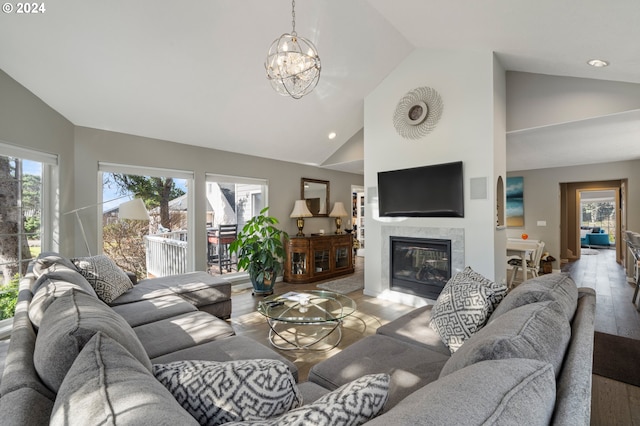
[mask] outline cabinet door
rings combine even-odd
[[[307,239],[299,238],[292,238],[285,243],[286,259],[284,267],[284,279],[288,282],[301,282],[306,281],[310,277],[309,264],[309,243]]]
[[[311,254],[313,262],[313,266],[312,275],[318,275],[323,273],[327,273],[331,271],[331,243],[328,241],[313,241],[311,244]]]
[[[344,234],[336,237],[333,243],[334,267],[336,271],[352,268],[352,253],[354,237],[350,234]]]
[[[307,252],[306,251],[302,252],[291,252],[291,269],[290,273],[293,275],[305,275],[308,273],[307,256]]]

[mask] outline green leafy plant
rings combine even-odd
[[[259,214],[246,222],[236,239],[230,245],[229,249],[231,253],[237,253],[238,268],[247,270],[252,280],[258,282],[269,281],[273,282],[282,271],[282,260],[285,254],[282,238],[288,234],[274,226],[279,223],[277,219],[266,215],[269,207],[265,207]]]
[[[9,283],[0,286],[0,320],[10,318],[14,316],[17,301],[19,284],[19,276],[16,274]]]

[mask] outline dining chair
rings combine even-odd
[[[218,228],[218,264],[221,275],[223,272],[223,268],[226,267],[228,273],[231,271],[231,267],[234,262],[229,251],[229,244],[237,238],[237,224],[221,224]]]
[[[519,269],[523,269],[523,281],[529,271],[534,278],[539,276],[540,261],[544,251],[545,243],[540,240],[537,244],[536,249],[531,254],[531,258],[526,260],[526,264],[523,268],[522,260],[520,257],[514,257],[508,260],[508,264],[512,267],[512,272],[509,284],[509,288],[513,288],[513,284],[516,276]]]

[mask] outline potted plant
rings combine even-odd
[[[264,207],[258,215],[248,220],[229,247],[230,253],[236,253],[238,269],[246,269],[253,284],[254,294],[268,295],[273,293],[273,286],[277,277],[282,271],[282,261],[285,255],[282,237],[287,236],[286,232],[280,230],[274,226],[279,223],[277,219],[266,215],[268,207]]]

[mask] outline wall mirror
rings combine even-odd
[[[330,192],[329,181],[320,180],[308,178],[301,178],[301,199],[307,200],[306,201],[307,206],[314,217],[324,217],[328,216],[329,202],[329,196]]]

